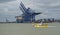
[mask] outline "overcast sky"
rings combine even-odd
[[[19,8],[20,1],[21,2],[23,2],[26,7],[29,7],[37,12],[41,12],[43,13],[37,16],[36,15],[36,19],[45,18],[51,18],[60,19],[60,0],[0,0],[0,21],[5,21],[6,18],[10,20],[8,21],[15,21],[15,16],[21,15],[22,13]]]

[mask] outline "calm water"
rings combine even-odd
[[[60,35],[60,23],[49,23],[48,26],[56,26],[54,27],[42,28],[36,28],[31,25],[33,24],[18,24],[12,23],[14,24],[10,23],[12,24],[0,24],[0,35]]]

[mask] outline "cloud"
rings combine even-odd
[[[16,1],[14,0],[0,0],[0,4],[1,3],[12,1]]]
[[[43,18],[50,18],[48,17],[52,18],[50,17],[57,18],[59,19],[60,17],[59,18],[60,12],[60,0],[0,0],[0,17],[7,17],[11,20],[14,19],[15,21],[14,17],[18,15],[21,15],[22,13],[19,8],[19,5],[21,1],[23,2],[26,7],[30,7],[31,9],[36,10],[37,13],[38,11],[41,12],[42,12],[42,14],[37,16],[38,19]],[[5,2],[6,2],[6,3],[5,4]],[[3,19],[4,18],[2,18],[2,19]],[[12,18],[13,19],[11,19],[11,18]]]
[[[15,16],[20,15],[21,12],[20,11],[19,6],[17,1],[10,1],[12,2],[0,3],[0,19],[4,21],[5,21],[6,18],[10,19],[8,20],[11,21],[15,21]]]

